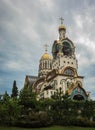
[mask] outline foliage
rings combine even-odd
[[[33,91],[32,93],[32,89],[28,88],[24,87],[26,88],[24,88],[20,91],[19,102],[21,105],[25,105],[23,106],[28,109],[29,108],[35,109],[36,107],[37,102],[36,97],[36,95]]]
[[[30,110],[28,114],[27,115],[23,115],[22,118],[21,116],[17,124],[17,126],[22,127],[33,127],[31,128],[37,127],[35,128],[40,127],[45,127],[51,125],[52,122],[51,122],[50,118],[47,113],[48,112],[34,112]]]
[[[9,95],[6,90],[5,93],[3,96],[3,100],[6,101],[11,97]]]
[[[65,125],[71,125],[86,126],[95,126],[95,122],[93,122],[93,120],[95,113],[95,102],[93,101],[77,101],[69,99],[69,96],[67,92],[65,95],[62,95],[61,93],[61,88],[59,92],[57,89],[57,91],[53,97],[54,100],[55,98],[55,103],[54,101],[51,107],[51,116],[53,117],[54,123],[54,124]]]
[[[48,102],[46,102],[47,104],[45,107],[44,104],[45,106],[44,101],[37,101],[36,99],[36,95],[33,91],[32,93],[32,89],[28,87],[29,88],[25,87],[21,90],[19,98],[19,104],[24,106],[22,110],[22,115],[19,119],[19,122],[17,122],[17,126],[32,127],[36,127],[47,126],[51,124],[51,121],[48,114],[45,110],[46,106],[48,106]]]
[[[18,104],[18,99],[10,98],[6,100],[0,102],[0,124],[5,124],[10,125],[15,124],[15,123],[18,119],[21,113],[22,107],[22,106]]]
[[[77,101],[69,99],[69,96],[67,92],[64,96],[62,93],[61,88],[59,91],[57,90],[54,96],[53,95],[51,99],[42,99],[38,101],[36,99],[36,95],[33,91],[32,93],[32,89],[28,87],[24,87],[20,92],[20,94],[18,98],[10,97],[6,91],[3,97],[3,100],[0,101],[0,124],[7,125],[14,125],[22,127],[44,127],[52,125],[52,124],[57,125],[68,126],[72,125],[77,126],[91,126],[89,127],[95,126],[95,120],[94,122],[95,114],[95,101]]]
[[[16,85],[16,81],[14,80],[13,84],[11,97],[16,98],[18,95],[18,89]]]

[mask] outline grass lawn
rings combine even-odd
[[[44,128],[24,128],[10,127],[2,127],[1,125],[0,130],[95,130],[95,128],[91,128],[77,127],[65,127],[57,126]]]

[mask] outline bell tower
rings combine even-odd
[[[58,70],[60,74],[62,74],[64,73],[63,70],[66,70],[64,69],[70,67],[74,69],[74,72],[75,70],[77,74],[77,71],[78,67],[77,60],[75,54],[75,48],[74,44],[69,38],[65,37],[66,32],[66,28],[63,23],[63,19],[64,20],[61,16],[60,21],[61,19],[61,26],[60,24],[58,31],[59,29],[59,40],[55,40],[52,47],[52,52],[53,58],[52,65],[52,69],[56,69]]]

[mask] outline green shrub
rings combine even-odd
[[[31,128],[37,127],[35,128],[39,127],[37,128],[42,127],[46,127],[51,125],[52,123],[52,121],[46,112],[39,112],[41,113],[37,112],[36,113],[32,113],[34,114],[30,116],[31,115],[24,115],[21,117],[20,117],[19,121],[16,122],[16,126],[23,127],[33,127]]]

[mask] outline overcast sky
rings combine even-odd
[[[13,81],[16,80],[17,84],[17,86],[20,90],[24,85],[25,76],[28,75],[32,75],[36,76],[38,73],[39,61],[41,57],[44,52],[44,44],[48,43],[49,47],[48,50],[51,55],[51,48],[54,40],[58,39],[59,36],[58,31],[58,26],[60,25],[60,21],[59,18],[62,17],[64,18],[64,23],[66,27],[67,31],[66,36],[67,37],[73,41],[76,47],[76,54],[78,61],[78,71],[80,76],[84,76],[84,86],[86,90],[91,92],[91,98],[95,99],[95,0],[0,0],[0,94],[5,93],[3,92],[8,91],[8,93],[11,93],[12,85],[13,85]]]

